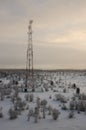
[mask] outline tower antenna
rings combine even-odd
[[[32,26],[33,20],[31,20],[29,21],[28,32],[28,45],[27,50],[26,63],[26,81],[25,88],[25,92],[27,92],[27,89],[31,87],[33,92],[34,91],[35,91],[34,85],[34,81],[33,77],[34,79],[33,65],[33,47],[32,34]]]

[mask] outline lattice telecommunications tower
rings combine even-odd
[[[33,20],[31,20],[29,21],[28,32],[28,42],[27,53],[26,66],[26,81],[25,88],[25,92],[27,92],[27,90],[30,86],[32,89],[32,91],[35,91],[34,86],[34,81],[33,77],[34,79],[33,66],[33,49],[32,36],[32,26]]]

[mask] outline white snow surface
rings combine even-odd
[[[74,73],[68,73],[63,75],[57,76],[57,75],[53,73],[52,79],[55,82],[56,80],[57,82],[60,77],[61,79],[61,83],[59,85],[55,83],[55,84],[56,88],[55,86],[54,90],[58,90],[58,92],[54,92],[49,89],[49,91],[47,92],[43,92],[37,91],[33,93],[33,94],[35,98],[34,102],[30,103],[28,103],[32,108],[34,107],[36,100],[37,97],[40,97],[40,99],[45,99],[47,100],[49,105],[52,105],[53,108],[57,108],[60,112],[59,118],[55,121],[55,119],[54,121],[51,115],[47,115],[45,119],[42,119],[38,120],[38,123],[34,123],[34,119],[32,116],[29,122],[27,119],[28,110],[24,110],[18,117],[18,118],[14,120],[10,120],[9,118],[8,111],[11,106],[13,106],[13,104],[10,100],[10,98],[6,98],[2,101],[0,101],[0,108],[2,105],[3,109],[2,111],[3,113],[3,118],[0,118],[0,130],[86,130],[86,116],[84,112],[81,112],[79,115],[75,110],[74,118],[70,119],[69,120],[68,115],[69,111],[67,111],[61,110],[61,106],[60,108],[61,103],[58,101],[54,101],[54,95],[57,93],[59,93],[63,95],[69,99],[70,100],[72,96],[75,92],[75,90],[71,89],[67,89],[67,92],[65,93],[63,93],[63,89],[58,87],[61,85],[65,86],[65,88],[68,88],[69,86],[69,84],[76,83],[77,87],[79,87],[81,92],[86,94],[86,76],[84,75],[80,75],[80,73],[72,74]],[[21,100],[25,100],[24,97],[24,95],[27,93],[21,92],[20,91],[19,96],[23,99]],[[7,81],[3,79],[4,84],[9,83],[8,79]],[[45,79],[44,82],[47,87],[47,79]],[[52,98],[51,99],[48,97],[52,96]],[[21,81],[18,83],[22,83]],[[41,86],[42,88],[42,83]],[[48,79],[49,81],[49,78]],[[65,84],[62,84],[63,83]]]

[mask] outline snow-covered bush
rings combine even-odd
[[[49,99],[52,99],[52,96],[50,94]]]
[[[75,112],[71,111],[68,116],[68,118],[74,118],[74,113]]]
[[[40,108],[41,102],[39,97],[37,97],[36,104],[38,108]]]
[[[29,94],[25,94],[25,100],[28,101],[30,100],[30,95]]]
[[[79,111],[77,112],[81,111],[85,112],[86,110],[86,101],[82,100],[79,100],[77,103],[77,107],[75,108]]]
[[[33,102],[34,98],[34,95],[32,94],[26,94],[25,96],[25,100],[31,102]]]
[[[67,91],[65,87],[63,90],[63,93],[66,93]]]
[[[11,96],[9,95],[7,95],[6,98],[11,98]]]
[[[45,99],[41,101],[41,105],[44,106],[48,105],[47,104],[47,99],[46,101]]]
[[[45,110],[46,112],[46,109],[47,101],[45,99],[41,101],[41,105],[43,110],[43,118],[45,118],[46,114]]]
[[[63,103],[62,107],[60,108],[63,110],[68,110],[67,106]]]
[[[4,100],[4,88],[0,88],[0,99],[3,100]]]
[[[16,110],[15,110],[11,108],[10,108],[8,112],[9,112],[9,118],[12,119],[16,119],[17,118],[17,114]]]
[[[26,110],[29,110],[29,105],[27,105],[26,108]]]
[[[2,107],[0,107],[0,118],[3,118]]]
[[[3,84],[4,94],[5,95],[10,95],[11,93],[12,87],[10,83],[6,84]]]
[[[50,87],[53,92],[53,86]]]
[[[59,101],[61,97],[61,94],[55,94],[55,100]]]
[[[11,95],[11,100],[14,105],[15,99],[16,101],[15,95]]]
[[[44,92],[43,88],[41,88],[41,92]]]
[[[83,94],[79,94],[78,97],[80,100],[86,100],[86,94],[82,93]]]
[[[34,112],[33,113],[33,109],[30,109],[27,116],[28,117],[28,121],[29,121],[31,116],[33,116]]]
[[[47,114],[50,115],[52,114],[52,108],[50,104],[47,108],[49,113]]]
[[[72,88],[75,89],[76,89],[76,84],[74,84],[76,83],[72,84]]]
[[[53,87],[54,83],[53,80],[52,82],[51,80],[50,85],[52,85]]]
[[[67,101],[66,97],[62,96],[60,99],[60,102],[65,103],[67,103]]]
[[[55,94],[55,100],[58,101],[62,102],[63,103],[67,103],[67,101],[66,97],[62,96],[64,95],[59,94]]]
[[[20,112],[25,109],[26,103],[25,101],[21,101],[23,100],[19,97],[18,97],[15,102],[14,105],[15,110],[19,111]]]
[[[49,91],[48,87],[45,87],[45,90],[46,92]]]
[[[43,117],[45,120],[46,115],[45,108],[43,105]]]
[[[13,92],[11,94],[11,100],[13,103],[14,104],[16,100],[21,100],[19,96],[18,95],[19,91],[18,93],[18,89],[14,88]]]
[[[33,102],[34,98],[34,95],[32,94],[30,94],[30,102]]]
[[[39,108],[37,107],[35,107],[34,116],[34,120],[35,118],[34,122],[37,123],[38,122],[39,114]]]
[[[69,109],[72,110],[74,110],[76,105],[75,102],[76,101],[71,100],[73,101],[70,101],[69,105]]]
[[[86,101],[84,100],[79,100],[77,101],[70,101],[70,102],[69,106],[70,110],[77,110],[79,114],[81,110],[82,111],[84,111],[82,112],[86,111]]]
[[[17,98],[19,93],[18,86],[17,84],[15,85],[14,86],[15,94],[13,95]]]
[[[52,116],[54,120],[57,120],[59,116],[60,113],[58,109],[53,109],[52,112]]]
[[[25,101],[21,101],[19,104],[19,110],[24,110],[26,105],[26,102]]]
[[[79,95],[80,93],[80,88],[77,87],[76,90],[76,94]]]

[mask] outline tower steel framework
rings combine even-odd
[[[28,32],[28,43],[27,52],[26,65],[26,81],[25,90],[26,92],[28,88],[31,87],[33,92],[34,90],[34,81],[33,77],[34,79],[33,65],[33,48],[32,35],[32,26],[33,20],[31,20],[29,21]]]

